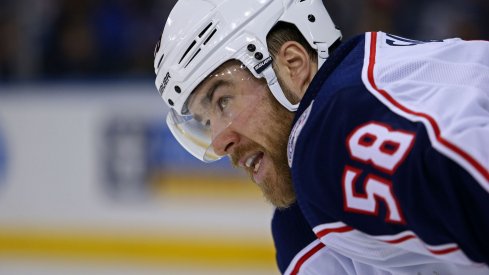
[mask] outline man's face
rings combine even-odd
[[[200,85],[194,92],[189,100],[188,107],[190,112],[195,118],[208,127],[212,135],[212,147],[217,154],[229,156],[234,166],[241,168],[247,171],[251,178],[261,189],[266,198],[274,205],[281,208],[289,206],[295,199],[289,168],[287,162],[286,148],[293,118],[293,114],[281,106],[273,97],[264,79],[257,79],[237,62],[228,62],[223,65]]]

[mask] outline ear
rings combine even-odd
[[[311,59],[305,48],[299,43],[295,41],[286,41],[281,47],[275,58],[275,62],[277,65],[276,72],[281,82],[289,88],[298,98],[302,98],[317,70],[317,65]]]

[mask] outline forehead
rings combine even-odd
[[[253,82],[255,79],[253,75],[249,72],[247,68],[238,61],[233,60],[225,63],[219,67],[205,78],[195,89],[192,93],[188,100],[187,105],[190,108],[200,104],[203,99],[205,99],[208,94],[217,84],[226,86],[232,88],[233,91],[239,91],[238,86],[243,85],[249,84],[249,81]]]
[[[225,63],[220,66],[214,71],[205,78],[197,87],[194,91],[195,94],[204,88],[211,85],[215,82],[224,80],[227,82],[233,83],[237,82],[241,80],[246,80],[251,79],[252,75],[247,69],[247,68],[238,61],[233,60]]]

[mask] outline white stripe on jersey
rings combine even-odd
[[[316,226],[313,230],[317,236],[318,234],[318,232],[322,232],[326,230],[332,231],[336,231],[341,230],[344,228],[350,228],[345,223],[341,222],[335,222],[333,223],[329,223]]]

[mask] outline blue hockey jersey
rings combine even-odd
[[[489,185],[489,43],[481,41],[464,41],[457,39],[434,41],[415,41],[379,32],[357,37],[345,43],[330,56],[313,80],[300,104],[289,140],[288,153],[298,203],[297,214],[279,214],[278,220],[301,214],[318,239],[304,238],[302,248],[321,252],[325,259],[337,253],[339,261],[345,260],[376,268],[387,274],[430,274],[429,271],[455,274],[463,270],[473,274],[489,274]],[[297,252],[299,244],[289,247],[278,244],[278,256],[295,254],[294,258],[286,257],[281,261],[304,265],[305,250]],[[283,229],[292,239],[294,230],[282,225]],[[307,258],[321,259],[309,253]]]

